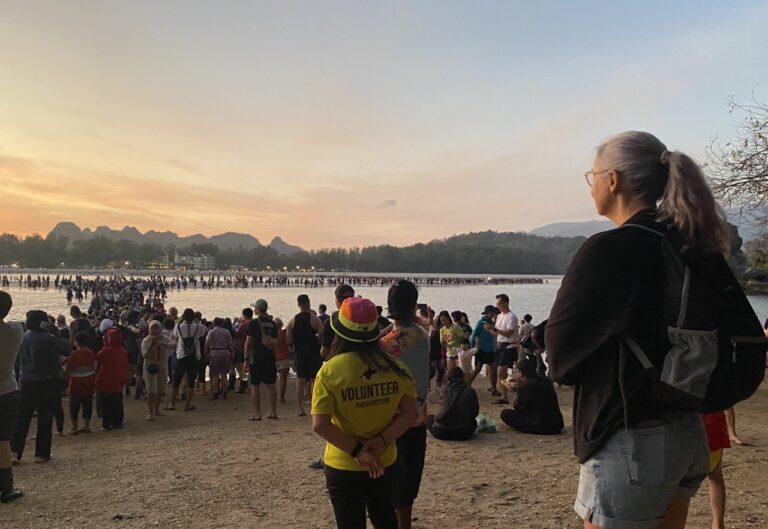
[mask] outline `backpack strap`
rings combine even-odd
[[[689,250],[689,244],[685,244],[675,253],[682,263],[684,270],[684,276],[681,294],[680,308],[677,321],[677,327],[682,328],[684,324],[688,306],[691,280],[691,272],[689,266],[679,256]],[[629,223],[621,226],[617,229],[628,227],[638,228],[659,236],[668,241],[665,233],[659,231],[639,224]]]

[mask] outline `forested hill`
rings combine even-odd
[[[0,235],[0,265],[14,264],[24,267],[55,267],[110,266],[123,267],[127,261],[131,268],[149,266],[158,261],[161,254],[176,251],[213,254],[216,258],[217,267],[223,269],[234,265],[254,269],[311,268],[329,270],[396,272],[463,273],[492,274],[563,274],[575,252],[585,239],[581,237],[543,237],[522,233],[500,233],[488,231],[453,236],[444,239],[402,247],[386,245],[344,249],[340,248],[311,251],[297,251],[289,255],[282,255],[274,248],[266,246],[229,248],[223,249],[211,243],[195,243],[182,247],[164,246],[145,242],[140,244],[129,240],[115,240],[99,236],[71,241],[66,237],[52,234],[45,238],[36,235],[23,238],[8,234]]]

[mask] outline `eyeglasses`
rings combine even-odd
[[[584,176],[589,186],[592,187],[594,182],[594,176],[603,173],[608,172],[612,169],[608,169],[599,171],[589,170],[585,172],[584,171]]]

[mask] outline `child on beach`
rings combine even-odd
[[[459,311],[455,311],[450,316],[447,312],[441,313],[440,318],[442,326],[440,329],[440,337],[441,343],[446,352],[446,372],[450,371],[453,367],[458,367],[458,351],[461,341],[464,337],[464,331],[458,322],[461,314]]]
[[[96,377],[96,353],[86,346],[90,338],[87,333],[81,332],[75,336],[74,343],[76,348],[67,359],[65,369],[68,379],[69,408],[72,425],[69,433],[73,435],[79,433],[90,433],[90,422],[92,415],[92,406]],[[79,413],[82,409],[83,429],[78,428]]]
[[[472,362],[473,358],[477,352],[478,348],[470,348],[469,337],[463,337],[460,342],[460,347],[458,351],[459,368],[460,366],[465,375],[466,382],[471,385],[473,370]]]
[[[286,331],[283,322],[280,318],[275,318],[274,322],[278,330],[278,334],[275,349],[275,358],[278,376],[278,396],[281,403],[286,403],[287,380],[291,362],[289,356],[289,349],[286,340]]]

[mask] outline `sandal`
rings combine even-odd
[[[280,418],[276,415],[271,415],[271,414],[267,416],[267,420],[268,419],[278,420]]]
[[[176,410],[175,405],[170,405],[170,404],[164,408],[165,410],[170,411],[174,411]]]
[[[91,432],[90,428],[84,428],[86,427],[78,429],[78,433],[91,433]]]
[[[194,405],[189,405],[184,408],[184,411],[191,411],[196,409]]]
[[[306,416],[307,415],[305,411],[303,410],[298,410],[297,412],[297,416],[302,417]]]
[[[509,401],[504,399],[497,399],[491,402],[494,404],[509,404]]]
[[[247,420],[252,421],[260,421],[262,420],[261,417],[252,416]]]

